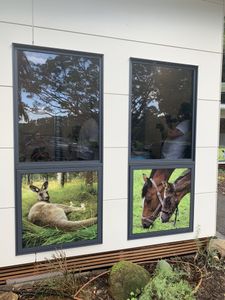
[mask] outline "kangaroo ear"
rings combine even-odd
[[[42,190],[46,190],[48,187],[48,181],[45,181],[42,186],[41,189]]]
[[[33,185],[31,185],[29,186],[32,191],[37,193],[41,190],[39,188]]]
[[[147,182],[148,180],[148,176],[147,178],[146,174],[143,174],[143,178],[144,182]]]

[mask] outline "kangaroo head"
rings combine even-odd
[[[48,186],[48,181],[45,181],[41,187],[42,188],[39,188],[33,185],[30,185],[30,189],[34,192],[37,193],[38,198],[38,202],[39,201],[51,202],[49,201],[50,197],[48,191],[47,192]]]

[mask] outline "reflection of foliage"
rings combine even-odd
[[[53,115],[59,114],[68,116],[72,115],[77,117],[86,118],[94,117],[98,111],[100,94],[99,93],[99,59],[76,55],[71,55],[65,54],[61,55],[49,56],[45,63],[35,63],[28,60],[24,51],[18,51],[19,85],[19,97],[23,102],[22,93],[26,93],[27,97],[31,99],[29,104],[24,104],[24,110],[33,112],[34,113],[42,110],[42,113]],[[25,114],[20,112],[20,118]]]
[[[218,160],[220,161],[224,161],[225,159],[225,153],[224,155],[225,151],[225,147],[220,146],[218,150],[219,151],[218,154]]]
[[[159,115],[166,114],[173,116],[177,116],[181,103],[186,102],[192,103],[192,88],[193,84],[192,80],[193,70],[183,67],[180,68],[176,66],[157,63],[140,63],[135,62],[132,66],[132,105],[131,109],[132,113],[132,140],[144,144],[144,138],[145,134],[144,130],[148,111],[154,119],[159,118]],[[153,104],[150,110],[150,102],[154,99],[158,106],[158,110]],[[154,97],[150,97],[151,93],[154,93]],[[154,131],[155,127],[150,129]]]

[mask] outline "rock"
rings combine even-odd
[[[208,246],[208,250],[211,252],[217,250],[215,251],[219,251],[218,252],[223,259],[225,256],[225,240],[221,239],[211,239]]]
[[[112,267],[109,278],[109,289],[113,299],[118,300],[127,300],[130,296],[131,291],[136,295],[140,294],[143,289],[148,282],[150,278],[149,273],[142,267],[138,265],[131,262],[125,261],[121,261],[117,263]]]
[[[16,300],[18,299],[18,295],[12,292],[2,292],[4,293],[0,293],[0,300]]]
[[[158,272],[168,273],[167,274],[173,273],[173,270],[170,264],[164,260],[160,260],[157,264],[156,268]]]

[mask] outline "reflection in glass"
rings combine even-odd
[[[18,96],[19,130],[19,161],[54,161],[77,160],[99,160],[99,122],[100,100],[101,95],[100,90],[100,58],[75,54],[62,54],[55,51],[49,52],[33,50],[17,50],[18,76]]]
[[[132,87],[131,110],[132,114],[131,121],[132,125],[131,134],[131,155],[133,159],[158,159],[163,158],[169,160],[187,158],[191,158],[192,124],[193,90],[193,69],[163,63],[149,62],[137,62],[133,61],[132,66]]]

